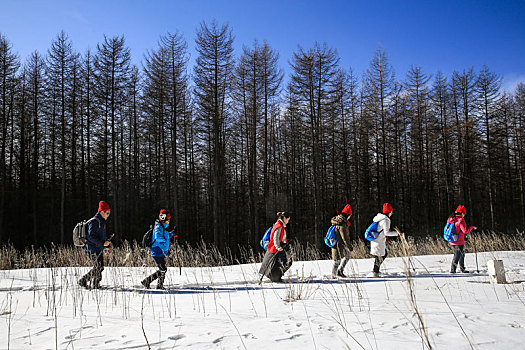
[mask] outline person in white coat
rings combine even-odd
[[[378,214],[374,217],[373,222],[378,222],[378,228],[379,236],[375,240],[371,241],[370,253],[375,256],[373,271],[373,276],[378,278],[379,274],[379,270],[382,263],[387,256],[386,241],[386,236],[397,236],[399,235],[397,231],[390,231],[391,222],[390,218],[393,213],[393,207],[388,203],[383,203],[383,212]]]

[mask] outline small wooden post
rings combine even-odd
[[[501,284],[505,284],[506,282],[505,272],[503,262],[502,260],[489,260],[487,263],[490,280],[491,283]]]

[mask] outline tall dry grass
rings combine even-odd
[[[63,267],[88,266],[92,265],[92,261],[82,249],[67,245],[38,248],[30,247],[20,250],[15,249],[12,245],[4,245],[0,250],[0,270],[52,267]],[[261,262],[264,253],[261,248],[255,251],[251,248],[239,247],[239,252],[235,257],[230,249],[222,252],[215,246],[202,242],[195,246],[177,243],[171,245],[168,257],[168,266],[199,267],[222,266],[235,264]],[[466,247],[467,251],[473,252],[475,247],[478,252],[489,251],[514,251],[525,250],[525,232],[520,232],[505,234],[490,232],[482,232],[469,237]],[[143,248],[135,242],[126,241],[114,249],[112,254],[106,254],[105,259],[106,266],[125,266],[130,267],[155,266],[154,262],[149,255],[149,250]],[[438,255],[451,253],[450,245],[440,237],[429,237],[416,239],[407,235],[410,250],[408,255]],[[297,261],[306,261],[331,259],[329,249],[319,250],[315,245],[295,243],[290,246],[293,258]],[[369,258],[369,243],[363,239],[352,244],[352,257],[356,259],[363,258]],[[404,248],[401,240],[393,239],[389,244],[389,256],[394,257],[405,256]]]

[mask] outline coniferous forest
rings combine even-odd
[[[139,65],[134,64],[124,36],[104,37],[92,51],[76,47],[64,31],[55,37],[46,52],[34,52],[28,57],[19,57],[14,43],[0,33],[0,243],[12,243],[17,247],[70,243],[74,224],[95,214],[100,199],[110,203],[109,233],[115,233],[115,241],[140,239],[163,207],[170,210],[181,241],[212,243],[220,248],[256,245],[279,209],[294,212],[289,234],[292,239],[320,247],[332,217],[349,202],[353,208],[351,232],[360,238],[383,202],[390,202],[394,208],[393,224],[412,236],[441,235],[447,217],[461,203],[467,207],[468,221],[482,229],[512,234],[525,226],[525,84],[519,84],[513,92],[501,91],[502,78],[487,66],[458,70],[448,76],[440,72],[427,72],[415,62],[404,76],[397,75],[384,48],[371,53],[367,70],[359,75],[341,64],[337,49],[326,44],[298,47],[286,63],[269,42],[256,42],[234,51],[234,32],[228,25],[202,22],[191,39],[177,32],[165,34],[145,53]],[[188,39],[195,42],[194,66],[189,65]]]

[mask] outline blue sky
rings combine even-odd
[[[23,60],[34,50],[44,53],[60,30],[65,30],[72,40],[77,51],[84,52],[88,47],[94,49],[105,33],[109,36],[124,34],[135,63],[139,64],[146,50],[155,47],[160,35],[178,30],[184,34],[193,57],[195,31],[200,22],[215,19],[220,23],[229,23],[234,32],[236,53],[240,54],[243,45],[251,45],[255,39],[261,42],[265,40],[280,53],[282,68],[288,73],[288,61],[298,46],[311,47],[315,41],[324,42],[338,50],[342,65],[347,68],[352,67],[359,75],[365,70],[375,50],[380,46],[386,50],[398,77],[403,79],[410,65],[418,65],[431,75],[440,70],[448,76],[455,70],[467,69],[472,66],[477,70],[484,64],[505,78],[504,86],[515,86],[517,81],[525,82],[525,0],[483,1],[462,0],[458,1],[404,1],[398,0],[364,1],[311,1],[195,0],[152,0],[148,1],[128,0],[72,0],[66,1],[44,0],[0,0],[0,33],[6,35]]]

